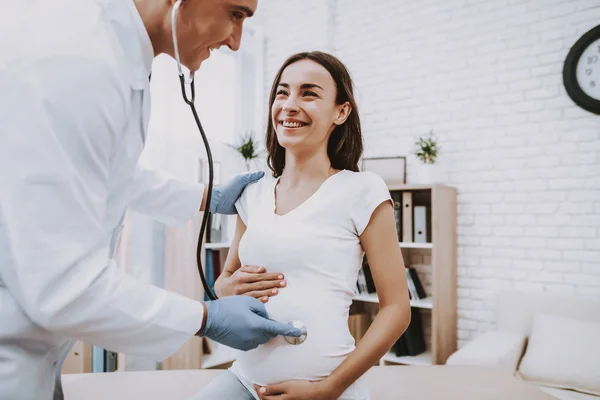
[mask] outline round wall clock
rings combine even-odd
[[[586,110],[596,114],[600,114],[600,25],[586,32],[571,48],[564,62],[563,75],[563,82],[569,96],[577,105]]]

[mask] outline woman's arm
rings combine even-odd
[[[242,237],[246,230],[246,226],[238,214],[237,218],[235,231],[224,266],[223,270],[215,282],[215,294],[220,297],[245,294],[258,299],[263,302],[267,302],[270,296],[274,296],[278,293],[279,289],[285,286],[283,274],[274,272],[266,273],[264,266],[242,266],[238,256],[239,244]]]
[[[246,230],[246,226],[238,214],[236,221],[236,225],[234,235],[232,239],[224,265],[221,273],[215,282],[215,293],[220,297],[234,294],[232,293],[224,293],[223,290],[224,289],[223,284],[225,279],[231,277],[241,266],[238,253],[240,240]]]
[[[378,292],[380,310],[365,334],[356,346],[355,350],[321,383],[326,392],[337,398],[354,382],[375,364],[394,344],[407,328],[410,322],[410,302],[405,272],[405,266],[398,243],[398,238],[392,205],[386,201],[378,206],[374,212],[368,225],[361,236],[360,240],[368,259],[374,283]]]

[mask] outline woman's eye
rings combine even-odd
[[[243,14],[238,12],[234,12],[233,14],[232,12],[232,16],[234,20],[234,21],[238,21],[244,18]]]
[[[316,97],[318,95],[315,92],[311,91],[306,91],[304,94],[308,96],[312,96]]]
[[[284,90],[280,90],[275,94],[280,95],[285,95],[287,94]]]

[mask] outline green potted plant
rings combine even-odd
[[[258,144],[255,138],[255,134],[253,130],[248,130],[241,135],[240,142],[237,144],[228,144],[228,146],[236,150],[244,159],[245,165],[248,172],[250,171],[253,160],[257,159],[262,151],[258,149]]]
[[[414,153],[417,159],[421,161],[421,165],[419,167],[419,179],[421,183],[436,183],[439,178],[437,169],[438,165],[436,163],[438,156],[438,141],[432,130],[429,133],[423,136],[419,137],[415,143],[416,147]]]

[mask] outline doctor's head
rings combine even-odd
[[[311,157],[319,152],[326,153],[333,168],[358,171],[358,163],[363,151],[363,142],[359,115],[353,92],[353,83],[348,71],[342,62],[332,55],[317,51],[299,53],[291,56],[283,64],[276,75],[271,90],[269,100],[269,115],[266,134],[266,145],[268,153],[268,164],[275,177],[281,175],[286,161],[286,151],[295,157]]]
[[[178,12],[176,25],[179,53],[182,64],[192,71],[198,70],[202,62],[209,58],[211,50],[226,46],[235,51],[239,50],[242,34],[242,28],[244,21],[255,13],[258,0],[182,0]],[[174,56],[173,44],[171,30],[171,11],[177,0],[169,0],[169,11],[161,23],[165,43],[160,45],[165,47],[167,53]]]

